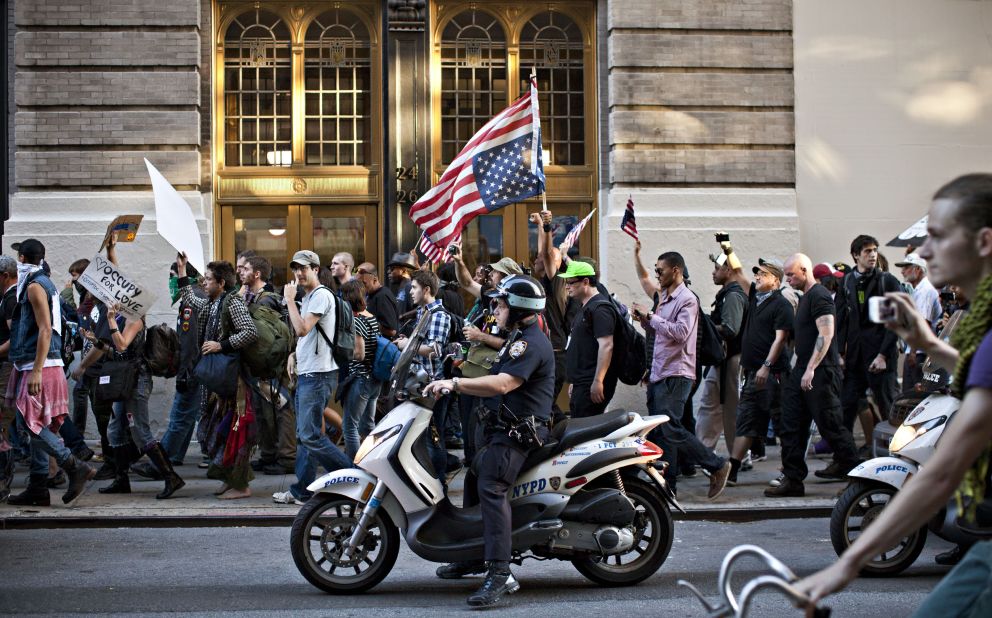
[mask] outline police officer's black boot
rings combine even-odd
[[[438,567],[436,571],[437,578],[445,579],[458,579],[467,575],[474,575],[486,573],[486,565],[484,561],[465,561],[455,562]]]
[[[482,586],[466,600],[469,606],[481,608],[495,606],[504,594],[511,594],[519,590],[520,586],[513,576],[509,566],[509,562],[503,561],[490,561],[487,574]]]
[[[130,458],[128,455],[128,448],[126,447],[114,447],[114,460],[115,474],[113,483],[105,487],[97,489],[100,494],[131,494],[131,488],[128,473]]]

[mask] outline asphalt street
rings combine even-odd
[[[447,582],[434,578],[435,565],[421,560],[403,546],[395,570],[369,594],[331,597],[310,586],[296,570],[289,552],[289,528],[211,528],[157,529],[120,529],[18,530],[0,531],[0,615],[69,615],[92,614],[166,615],[179,612],[192,616],[363,616],[396,615],[419,616],[466,615],[465,597],[479,585],[480,579]],[[676,581],[685,578],[715,599],[716,575],[724,554],[735,545],[747,542],[764,547],[802,575],[828,565],[835,557],[829,541],[826,518],[748,523],[678,522],[672,552],[658,574],[632,588],[600,588],[585,580],[569,563],[528,561],[514,569],[523,587],[500,607],[500,615],[529,616],[706,616],[702,608]],[[950,547],[933,537],[914,566],[897,579],[860,579],[850,589],[828,600],[834,616],[896,617],[909,615],[948,569],[934,565],[933,555]],[[803,616],[776,593],[765,593],[753,607],[752,616]],[[761,574],[757,563],[742,562],[736,582]]]

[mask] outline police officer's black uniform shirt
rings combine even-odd
[[[550,341],[536,321],[522,329],[519,337],[514,341],[504,346],[491,370],[492,375],[503,373],[523,379],[523,383],[517,388],[503,396],[486,398],[485,406],[493,410],[497,410],[501,401],[518,417],[533,415],[540,421],[546,421],[550,418],[553,400],[555,377],[555,364],[553,348]]]

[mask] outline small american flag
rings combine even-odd
[[[569,232],[559,247],[562,254],[567,254],[568,250],[575,244],[584,228],[587,224],[597,209],[594,209]]]
[[[634,205],[631,197],[627,202],[625,211],[621,223],[621,230],[629,235],[636,240],[639,240],[636,225],[634,211]]]
[[[435,186],[421,197],[410,209],[410,218],[436,246],[446,248],[470,220],[480,214],[493,211],[543,193],[545,188],[536,77],[532,77],[529,91],[483,126],[473,137],[444,172]]]
[[[428,261],[437,264],[444,262],[450,262],[454,257],[444,249],[431,241],[424,233],[418,247]],[[452,239],[451,242],[461,242],[461,235],[460,233]]]

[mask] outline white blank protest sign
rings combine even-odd
[[[185,253],[189,261],[201,274],[205,272],[205,261],[198,227],[193,213],[188,204],[168,181],[146,158],[145,161],[152,183],[156,212],[157,232],[178,251]]]

